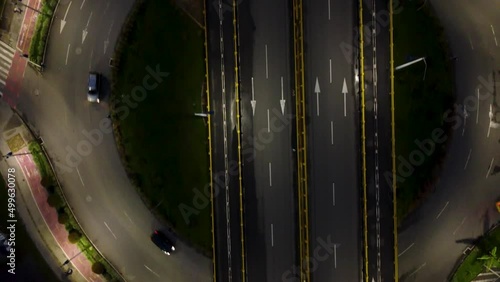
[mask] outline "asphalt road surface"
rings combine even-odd
[[[284,275],[298,264],[296,232],[296,198],[294,180],[293,143],[295,139],[291,115],[294,108],[291,77],[293,73],[291,62],[292,47],[291,42],[291,2],[284,0],[268,1],[264,0],[238,1],[238,17],[239,29],[242,112],[242,126],[244,169],[245,228],[247,277],[249,281],[282,281]],[[255,100],[255,113],[252,107],[252,100]]]
[[[361,246],[360,196],[359,151],[359,106],[357,102],[356,84],[354,80],[357,39],[357,4],[348,1],[308,0],[304,2],[306,92],[308,103],[308,135],[310,163],[309,171],[310,184],[309,188],[310,198],[310,240],[311,270],[311,278],[315,281],[360,281],[362,265]]]
[[[368,275],[370,281],[394,281],[394,239],[392,183],[386,180],[386,174],[392,175],[391,140],[391,126],[389,66],[390,62],[389,16],[387,1],[375,0],[373,1],[363,1],[363,20],[365,29],[364,36],[365,81],[366,131],[367,206],[368,250]]]
[[[500,56],[500,49],[497,45],[498,30],[500,30],[500,19],[498,12],[500,5],[497,1],[478,1],[472,2],[460,0],[451,5],[445,1],[430,1],[435,8],[449,38],[453,57],[457,57],[455,64],[457,104],[466,105],[467,117],[463,114],[463,105],[458,108],[456,116],[450,115],[446,118],[455,125],[451,142],[447,159],[444,164],[444,170],[434,193],[431,197],[408,221],[399,234],[399,269],[400,277],[409,277],[408,281],[445,281],[463,252],[473,240],[484,233],[492,225],[500,219],[500,215],[494,207],[494,202],[500,195],[498,188],[499,178],[498,171],[500,164],[500,128],[489,128],[489,115],[490,105],[499,98],[498,88],[493,86],[493,74],[495,70],[497,85],[500,80],[499,68]]]
[[[216,281],[241,281],[242,259],[241,253],[239,185],[238,176],[238,156],[237,145],[235,97],[235,73],[233,12],[232,7],[224,1],[207,1],[207,6],[209,65],[209,78],[211,98],[212,122],[212,145],[214,184],[216,194],[214,199],[215,211],[215,230],[216,242],[215,246],[216,266]]]
[[[108,1],[78,1],[61,1],[55,15],[60,19],[65,18],[67,22],[61,32],[61,21],[55,20],[51,31],[46,62],[46,69],[42,76],[38,76],[28,67],[26,71],[20,101],[17,107],[35,127],[43,139],[50,155],[54,160],[66,194],[82,226],[100,251],[117,267],[128,281],[209,281],[211,277],[210,260],[202,256],[178,241],[176,254],[166,257],[149,239],[150,234],[154,228],[162,228],[146,208],[127,178],[116,149],[113,136],[99,129],[109,112],[106,100],[100,104],[89,104],[86,100],[86,88],[89,70],[94,70],[102,73],[106,79],[103,84],[105,95],[109,94],[110,69],[108,63],[114,49],[114,45],[122,24],[133,2],[132,0]],[[93,132],[94,144],[84,140],[89,140],[84,136],[83,131]],[[70,157],[69,151],[83,152]],[[160,67],[160,71],[165,72],[169,71]],[[88,33],[84,37],[84,28]],[[76,166],[68,168],[72,163]]]

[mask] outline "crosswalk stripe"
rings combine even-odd
[[[0,77],[0,84],[4,85],[7,83],[2,79]]]
[[[8,75],[9,71],[9,69],[1,68],[0,66],[0,75],[1,77],[5,77],[5,79]]]
[[[2,49],[7,49],[9,51],[13,54],[15,53],[15,49],[8,45],[2,41],[0,41],[1,48],[2,47],[4,48]]]
[[[4,54],[5,54],[5,56],[9,58],[13,58],[14,54],[15,53],[12,53],[9,51],[0,47],[0,52]]]
[[[9,58],[5,56],[1,53],[0,54],[0,58],[3,59],[4,62],[8,62],[9,64],[9,68],[12,62],[12,58],[13,57]]]

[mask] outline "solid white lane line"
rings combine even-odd
[[[449,200],[437,216],[436,219],[438,219],[444,211],[448,205],[449,204]]]
[[[67,65],[68,61],[69,54],[70,48],[70,44],[68,44],[67,52],[66,57],[65,65]]]
[[[469,34],[469,39],[470,45],[472,50],[474,50],[474,48],[471,37],[470,36]]]
[[[472,150],[473,149],[470,149],[466,162],[464,166],[464,171],[466,169],[469,162]]]
[[[272,188],[272,165],[270,161],[269,163],[269,183]]]
[[[476,124],[478,124],[479,112],[479,88],[477,88],[477,102],[476,117]]]
[[[89,70],[90,72],[92,68],[92,64],[93,52],[93,48],[91,51],[89,63]]]
[[[268,128],[268,132],[270,132],[270,113],[268,108],[267,111],[267,120]]]
[[[317,116],[319,116],[319,93],[315,93],[317,94]]]
[[[271,245],[274,246],[274,233],[273,224],[271,224]]]
[[[331,121],[331,143],[333,146],[334,142],[334,128],[333,121]]]
[[[492,158],[488,171],[486,175],[486,177],[487,179],[491,171],[492,165],[493,167],[494,158]]]
[[[346,117],[346,93],[344,93],[344,117]]]
[[[454,230],[453,235],[455,235],[457,231],[461,228],[464,223],[466,219],[466,217],[464,217],[459,226]]]
[[[116,240],[117,238],[110,228],[107,224],[108,223],[104,222],[105,225],[110,232],[113,236]]]
[[[414,246],[414,243],[412,243],[412,244],[399,254],[398,257],[399,257],[409,250],[410,248]]]
[[[150,268],[148,266],[144,265],[145,267],[146,268],[152,273],[158,277],[160,278],[160,276]]]
[[[496,46],[498,46],[498,44],[494,29],[493,25],[489,25],[491,26],[491,28],[493,35]]]
[[[417,273],[419,271],[424,267],[426,266],[426,263],[424,263],[419,267],[415,270],[415,271],[411,273],[408,277],[410,277]]]
[[[337,268],[337,262],[336,249],[337,245],[335,243],[334,248],[334,267]]]
[[[332,191],[333,199],[333,205],[334,207],[336,202],[335,199],[335,183],[333,183]]]
[[[331,20],[331,0],[328,0],[328,19]]]
[[[333,60],[329,59],[329,82],[332,83],[332,61]]]
[[[85,187],[83,180],[79,171],[78,167],[77,166],[76,170],[81,181],[83,187],[84,185]]]
[[[491,130],[491,122],[490,120],[488,127],[487,138],[489,138]]]
[[[268,54],[267,43],[265,46],[265,59],[266,75],[266,80],[268,77]]]

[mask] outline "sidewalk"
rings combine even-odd
[[[61,277],[64,277],[64,272],[70,268],[74,271],[68,278],[72,281],[104,281],[102,277],[93,273],[91,269],[91,264],[75,245],[69,243],[67,239],[68,233],[63,226],[58,223],[56,211],[46,201],[48,195],[46,190],[40,183],[41,177],[31,155],[14,156],[0,162],[1,173],[6,178],[7,168],[12,167],[16,169],[16,175],[17,193],[16,198],[17,208],[26,225],[27,229],[38,246],[46,245],[39,250],[43,253],[51,252],[47,257],[47,261],[55,273],[61,273]],[[17,115],[4,103],[0,101],[0,151],[3,155],[10,151],[17,154],[29,151],[27,145],[33,138],[28,130]],[[7,143],[15,140],[16,148],[9,148]],[[71,263],[61,267],[67,259],[71,259]]]
[[[11,107],[16,108],[24,74],[27,64],[27,59],[21,56],[23,54],[28,54],[32,36],[33,36],[35,26],[38,14],[34,11],[28,8],[17,5],[23,10],[21,14],[14,13],[13,10],[14,5],[7,1],[2,16],[2,29],[5,24],[5,31],[0,38],[7,44],[14,48],[16,51],[12,59],[12,64],[10,67],[7,80],[4,88],[0,90],[3,94],[3,98]],[[41,0],[24,0],[23,3],[37,9],[41,9]],[[12,41],[13,39],[17,40],[14,46]]]

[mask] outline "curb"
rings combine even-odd
[[[83,233],[84,236],[88,239],[92,246],[98,253],[113,269],[120,277],[122,281],[126,281],[122,274],[117,270],[113,264],[109,261],[107,259],[99,250],[84,230],[81,225],[74,213],[66,197],[61,184],[58,177],[53,165],[50,157],[49,157],[44,145],[43,146],[43,141],[40,136],[37,135],[25,120],[15,108],[11,108],[14,113],[21,119],[23,123],[28,129],[35,140],[34,141],[38,143],[43,152],[43,153],[47,160],[50,166],[56,181],[60,189],[62,197],[73,217]]]
[[[48,32],[45,45],[43,54],[42,58],[42,62],[41,65],[44,65],[45,63],[45,58],[47,50],[49,43],[50,36],[51,32],[51,30],[55,16],[56,13],[60,2],[60,0],[57,3],[52,15],[50,24],[49,25]],[[42,66],[38,66],[42,69],[39,71],[43,72],[43,68]]]

